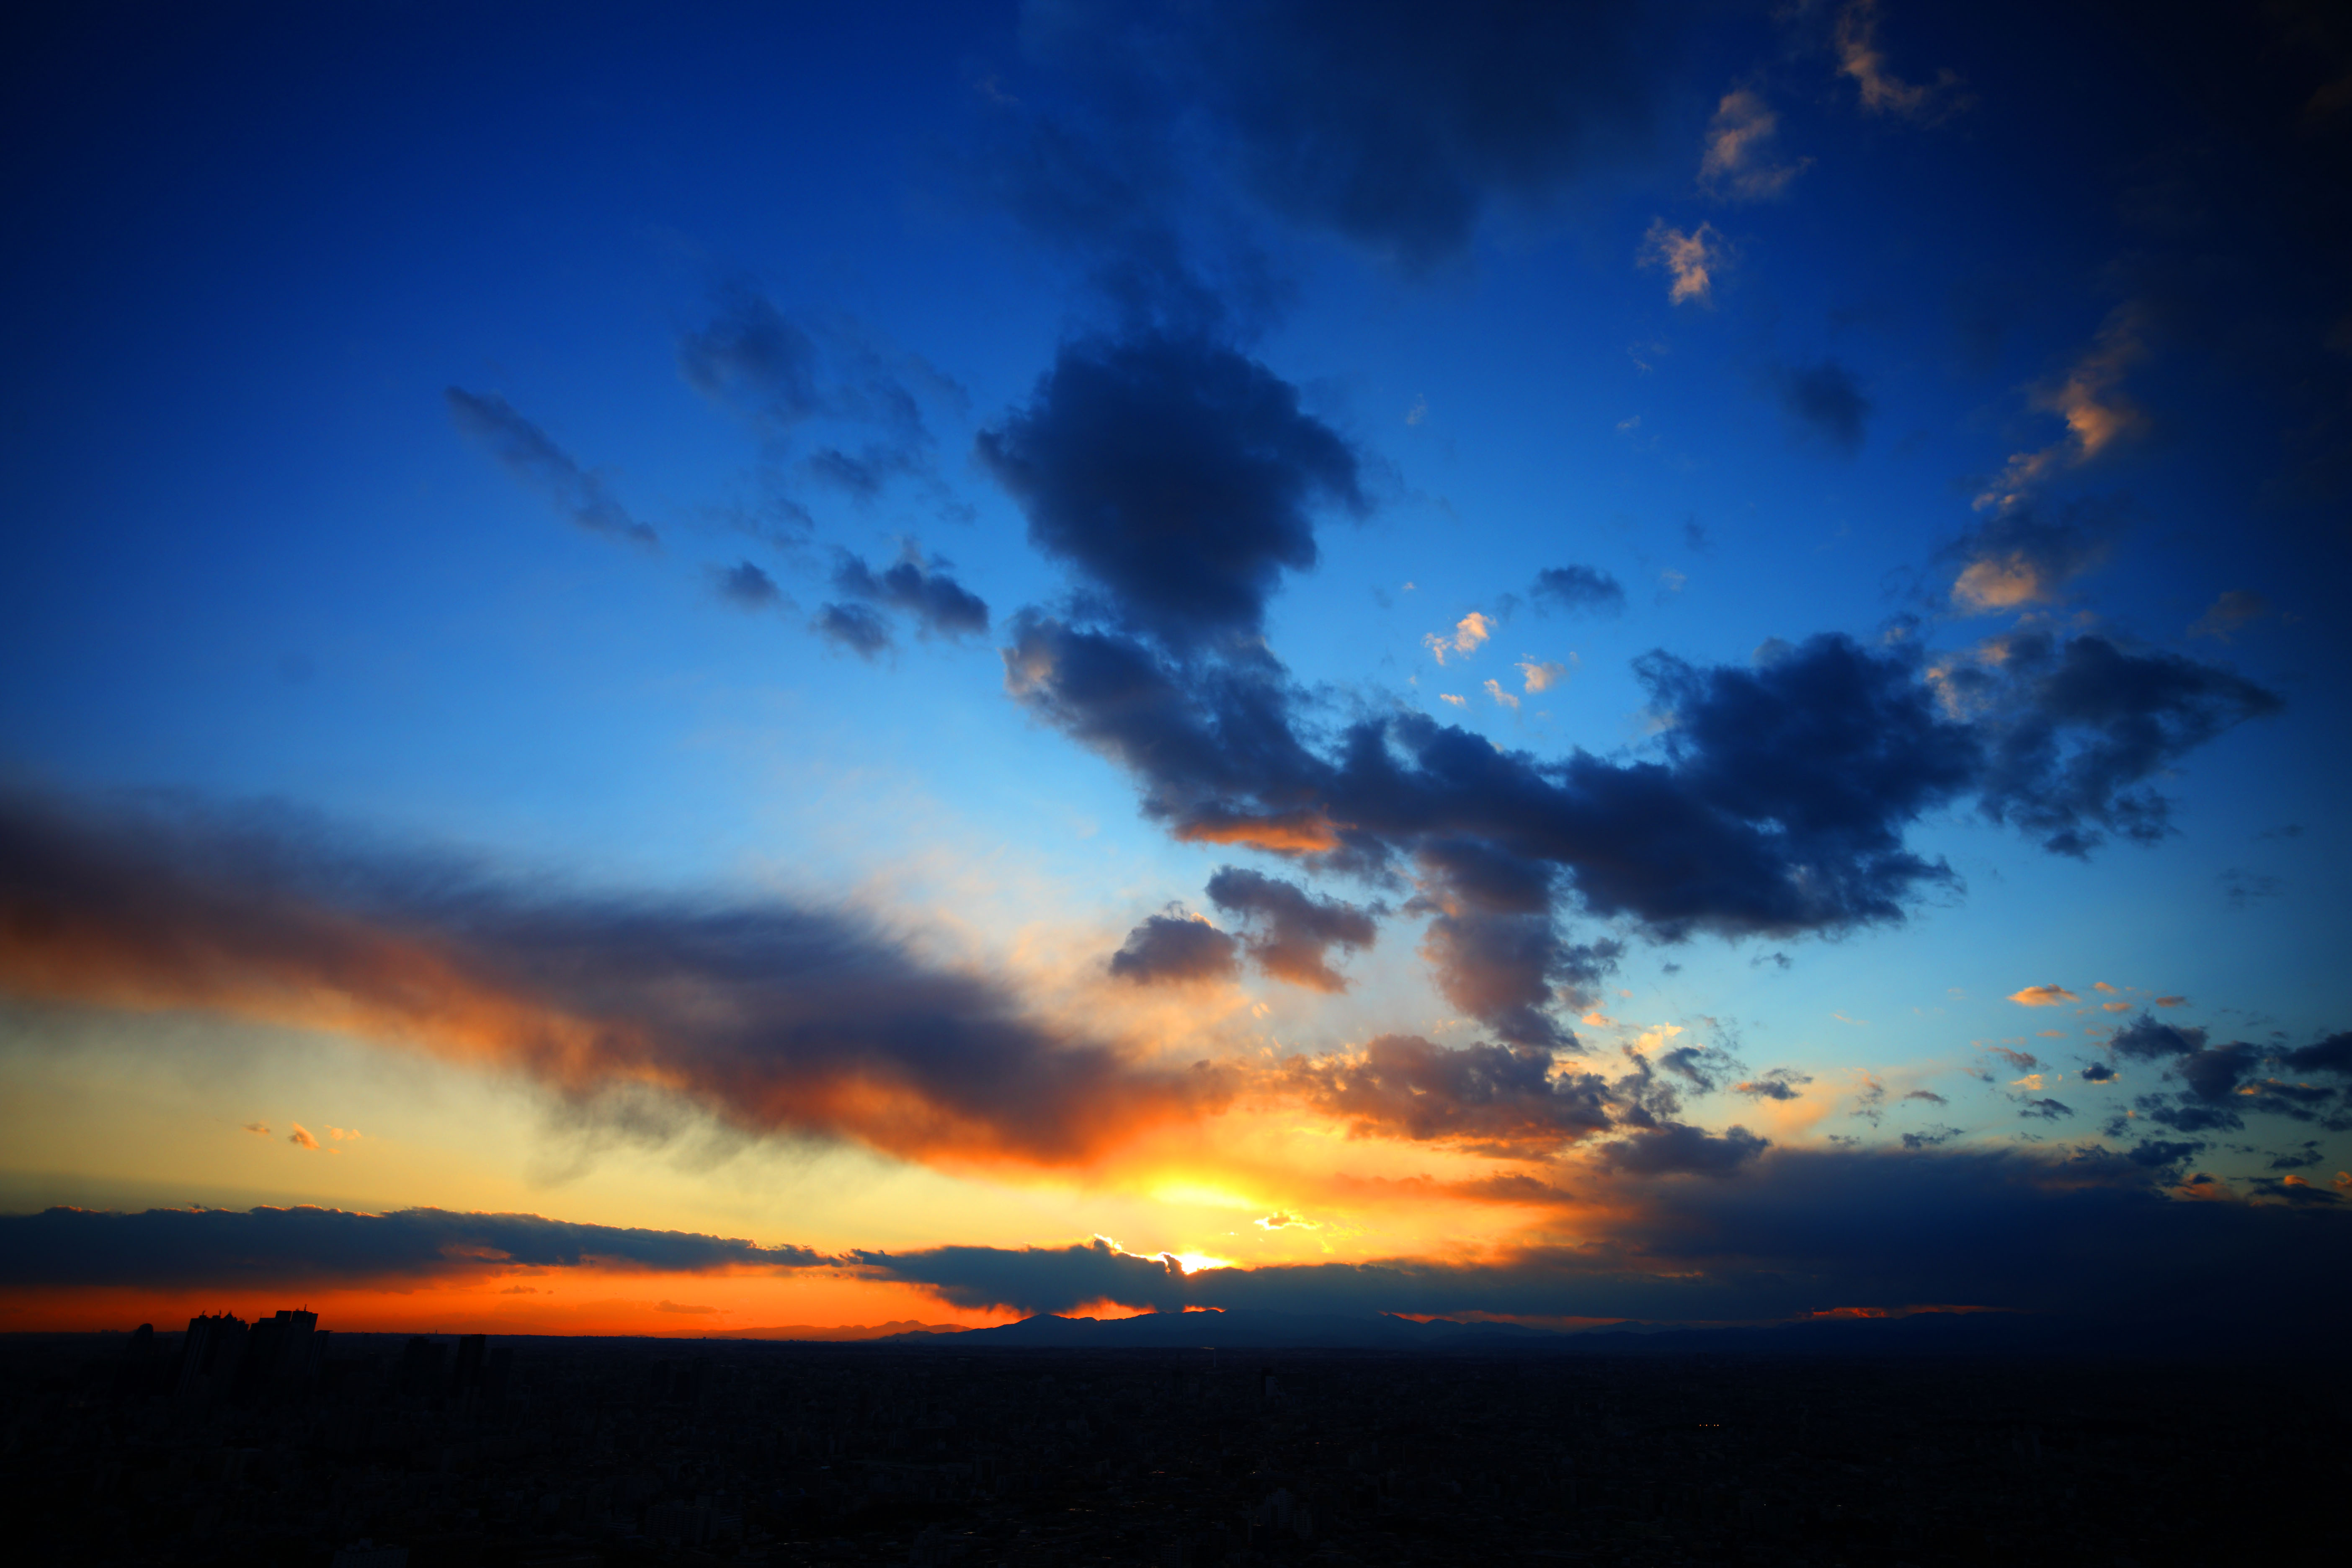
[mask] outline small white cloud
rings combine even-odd
[[[1639,428],[1642,422],[1642,416],[1637,414],[1618,422],[1614,428],[1620,433],[1629,433]]]
[[[1440,693],[1440,700],[1458,708],[1466,708],[1466,700],[1461,695]]]
[[[1498,680],[1490,678],[1483,683],[1484,689],[1497,704],[1517,710],[1520,706],[1520,699],[1517,696],[1503,690]]]
[[[1425,396],[1417,395],[1412,405],[1404,415],[1404,422],[1409,426],[1419,426],[1424,422],[1428,414],[1428,407]]]
[[[1688,581],[1686,575],[1678,571],[1670,568],[1660,571],[1659,581],[1663,591],[1668,593],[1679,593]]]

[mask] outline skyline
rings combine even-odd
[[[703,1332],[1211,1307],[1498,1317],[1543,1326],[1751,1322],[1933,1308],[2063,1314],[2294,1338],[2347,1281],[2352,1073],[2338,617],[2352,462],[2352,36],[2326,12],[1812,6],[1119,6],[1052,4],[558,11],[123,12],[21,24],[14,79],[0,847],[0,1329],[116,1326],[295,1299],[352,1329]]]

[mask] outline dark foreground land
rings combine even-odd
[[[0,1340],[0,1500],[15,1562],[354,1565],[706,1563],[1222,1564],[1398,1563],[2337,1563],[2349,1480],[2342,1363],[2309,1369],[2032,1359],[992,1349],[544,1339],[420,1350],[399,1339],[341,1335],[299,1384],[191,1393],[172,1371],[175,1335],[131,1350],[122,1335]]]

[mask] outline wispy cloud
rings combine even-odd
[[[1662,216],[1654,220],[1637,254],[1637,264],[1643,268],[1664,268],[1670,277],[1669,300],[1674,304],[1691,302],[1712,307],[1715,278],[1728,259],[1727,247],[1719,233],[1705,221],[1689,232],[1667,224]]]
[[[1759,93],[1745,88],[1724,95],[1708,128],[1699,174],[1701,188],[1722,199],[1746,201],[1769,200],[1784,195],[1791,183],[1812,161],[1809,156],[1783,162],[1777,153],[1778,118]]]
[[[1836,20],[1833,37],[1841,74],[1855,81],[1864,110],[1927,121],[1937,121],[1966,106],[1958,77],[1948,68],[1939,70],[1933,82],[1922,84],[1906,81],[1893,71],[1877,37],[1879,20],[1876,0],[1852,0]]]
[[[459,432],[481,446],[519,481],[541,492],[558,510],[585,531],[653,545],[658,541],[655,529],[633,518],[608,491],[603,478],[583,467],[538,426],[523,416],[500,394],[474,394],[451,385],[445,389],[445,399]]]
[[[2013,506],[2057,473],[2090,462],[2118,443],[2146,429],[2147,417],[2117,390],[2126,373],[2147,357],[2144,310],[2134,301],[2112,310],[2089,348],[2056,383],[2038,388],[2030,395],[2032,406],[2061,416],[2067,429],[2061,440],[2038,449],[2012,454],[2001,473],[1975,499],[1978,509]]]

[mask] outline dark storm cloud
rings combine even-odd
[[[1638,1176],[1685,1174],[1727,1177],[1766,1151],[1768,1141],[1736,1124],[1718,1135],[1684,1123],[1668,1123],[1599,1145],[1595,1159],[1603,1169]]]
[[[1066,1312],[1074,1308],[1105,1300],[1162,1310],[1180,1310],[1187,1298],[1187,1275],[1175,1258],[1129,1255],[1104,1238],[1060,1248],[1033,1247],[1017,1250],[971,1247],[948,1247],[913,1252],[858,1252],[856,1261],[884,1277],[929,1288],[952,1305],[979,1309],[1006,1305],[1026,1312]]]
[[[1180,1272],[1161,1258],[1129,1258],[1112,1248],[955,1249],[859,1257],[876,1272],[950,1291],[957,1305],[1048,1311],[1106,1300],[1132,1307],[1200,1306],[1293,1311],[1486,1312],[1717,1321],[1789,1318],[1839,1306],[1951,1303],[2096,1318],[2121,1324],[2177,1323],[2284,1342],[2333,1330],[2352,1276],[2352,1230],[2334,1205],[2298,1198],[2280,1182],[2257,1204],[2172,1202],[2151,1184],[2152,1173],[2121,1155],[2038,1156],[2019,1151],[1769,1150],[1743,1160],[1729,1179],[1647,1181],[1627,1189],[1639,1243],[1619,1241],[1603,1226],[1584,1245],[1533,1247],[1492,1263],[1459,1264],[1410,1258]]]
[[[1139,984],[1232,978],[1239,973],[1237,939],[1206,922],[1179,914],[1151,915],[1130,931],[1125,942],[1108,962],[1109,973]]]
[[[1801,439],[1817,440],[1841,455],[1851,457],[1861,451],[1872,406],[1849,369],[1832,358],[1803,364],[1778,367],[1770,382],[1782,409]]]
[[[778,605],[782,601],[781,592],[767,573],[753,563],[745,560],[733,568],[712,568],[712,586],[722,602],[733,607],[749,611],[757,611]]]
[[[2330,1073],[2352,1079],[2352,1031],[2336,1033],[2311,1046],[2291,1049],[2281,1054],[2277,1060],[2289,1070],[2299,1073]]]
[[[1245,944],[1252,959],[1267,974],[1313,989],[1337,994],[1347,989],[1347,979],[1330,966],[1329,956],[1334,947],[1351,952],[1373,946],[1378,932],[1376,916],[1386,911],[1377,904],[1368,910],[1336,900],[1316,898],[1292,883],[1253,870],[1227,866],[1220,868],[1207,883],[1206,893],[1214,906],[1241,917],[1250,927]]]
[[[1538,1046],[1473,1045],[1451,1049],[1417,1036],[1385,1035],[1373,1038],[1359,1058],[1293,1058],[1286,1069],[1294,1085],[1321,1110],[1344,1119],[1360,1133],[1424,1141],[1445,1140],[1496,1151],[1550,1148],[1611,1128],[1611,1086],[1596,1074],[1557,1071],[1551,1051]]]
[[[1627,598],[1622,584],[1612,574],[1593,567],[1575,564],[1540,570],[1529,593],[1538,610],[1548,604],[1570,613],[1583,611],[1612,616],[1622,613]]]
[[[658,541],[654,529],[633,519],[608,491],[600,477],[584,469],[539,426],[522,416],[500,394],[472,394],[452,385],[445,389],[445,399],[459,433],[479,444],[518,480],[540,491],[564,515],[584,530],[651,545]]]
[[[952,637],[987,633],[990,618],[987,604],[954,580],[948,563],[934,557],[927,563],[911,552],[878,574],[855,553],[838,552],[833,587],[845,597],[893,609],[912,618],[923,635]]]
[[[1601,159],[1639,140],[1650,121],[1658,58],[1671,33],[1660,13],[1615,0],[1568,8],[1479,0],[1438,10],[1404,0],[1277,0],[1272,4],[1124,5],[1073,0],[1035,13],[1051,58],[1076,74],[1155,67],[1182,100],[1201,106],[1228,143],[1245,185],[1270,207],[1301,223],[1332,230],[1410,270],[1424,269],[1466,249],[1483,214],[1496,203],[1538,204]]]
[[[706,1271],[731,1268],[798,1269],[825,1266],[834,1260],[800,1247],[768,1247],[704,1235],[569,1223],[530,1215],[457,1213],[422,1207],[377,1215],[306,1206],[249,1210],[163,1209],[128,1214],[58,1207],[32,1215],[0,1215],[0,1286],[173,1288],[305,1283],[331,1284],[438,1279],[519,1268],[549,1268],[591,1265],[652,1271]]]
[[[1987,748],[1978,796],[1985,814],[2038,837],[2050,852],[2083,858],[2110,832],[2139,843],[2155,843],[2170,832],[2170,801],[2147,784],[2191,751],[2246,720],[2275,714],[2284,706],[2277,695],[2229,671],[2163,652],[2133,653],[2105,637],[2085,635],[2063,641],[2044,631],[2005,638],[2000,665],[1956,664],[1941,673],[1953,701],[1975,714]]]
[[[236,816],[166,809],[100,816],[12,797],[0,802],[0,990],[29,998],[135,1008],[184,1008],[341,1030],[527,1075],[564,1096],[585,1114],[624,1116],[648,1095],[691,1109],[740,1131],[851,1140],[905,1157],[1055,1163],[1086,1159],[1144,1123],[1202,1114],[1223,1104],[1223,1079],[1214,1071],[1156,1072],[1027,1017],[1014,995],[983,976],[924,960],[866,920],[828,909],[573,892],[452,860],[351,844],[322,826],[264,809]]]
[[[887,622],[867,605],[828,603],[822,607],[812,624],[812,629],[837,646],[871,661],[895,647]]]
[[[1250,358],[1210,339],[1154,334],[1066,343],[1028,404],[978,437],[978,458],[1025,510],[1033,544],[1072,565],[1111,597],[1111,610],[1128,624],[1180,649],[1254,637],[1282,570],[1307,571],[1318,558],[1310,514],[1320,505],[1360,514],[1369,509],[1355,452],[1339,434],[1300,409],[1297,390]]]
[[[1905,843],[1911,823],[1974,795],[1988,815],[2025,826],[2056,852],[2084,855],[2109,826],[2139,839],[2162,831],[2168,805],[2145,781],[2231,723],[2277,706],[2270,694],[2225,672],[2085,637],[2062,647],[2022,637],[2008,665],[1928,668],[1905,647],[1869,648],[1841,636],[1821,636],[1752,666],[1696,667],[1659,653],[1636,667],[1668,725],[1657,742],[1663,761],[1612,762],[1580,752],[1546,762],[1416,712],[1360,714],[1325,740],[1309,740],[1321,708],[1258,647],[1222,658],[1165,650],[1125,631],[1087,628],[1032,612],[1017,617],[1005,656],[1008,690],[1033,713],[1126,766],[1139,781],[1144,810],[1180,838],[1248,844],[1328,869],[1381,873],[1412,859],[1429,879],[1412,913],[1441,910],[1424,948],[1462,1006],[1516,1038],[1544,1039],[1545,987],[1564,981],[1570,943],[1549,922],[1563,908],[1635,921],[1655,938],[1835,931],[1900,920],[1916,899],[1955,879]]]

